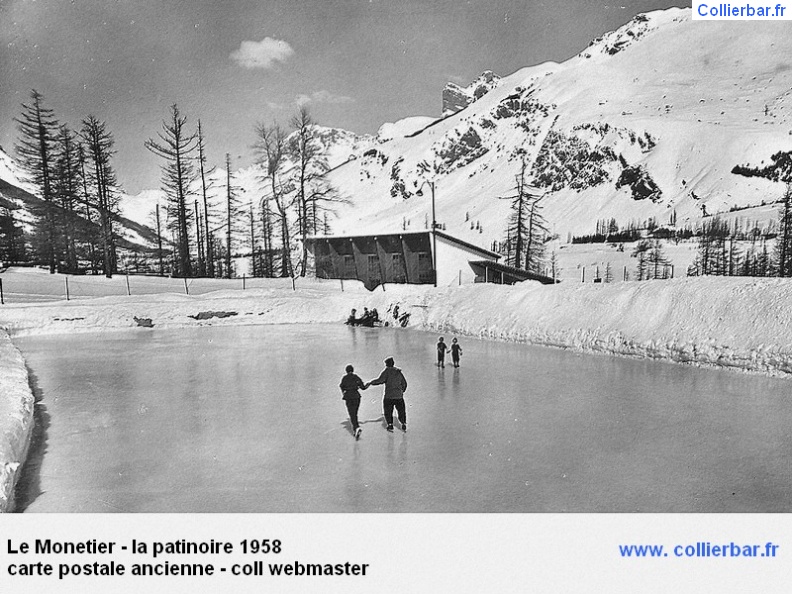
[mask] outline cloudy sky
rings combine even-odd
[[[106,122],[116,140],[115,166],[125,190],[131,193],[158,186],[159,161],[142,146],[145,140],[156,135],[171,105],[176,103],[193,124],[200,118],[207,137],[210,161],[220,164],[228,151],[236,167],[251,163],[255,124],[278,121],[286,126],[297,105],[306,103],[318,124],[373,134],[382,124],[413,115],[440,115],[442,86],[449,81],[466,84],[488,68],[502,75],[548,60],[562,61],[581,51],[590,40],[625,23],[637,13],[682,4],[667,0],[623,0],[613,3],[594,0],[561,0],[542,2],[527,0],[0,0],[0,144],[10,154],[17,135],[15,118],[34,87],[60,120],[76,128],[89,113]]]

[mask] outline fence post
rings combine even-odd
[[[126,275],[126,282],[128,295],[132,296],[131,295],[131,292],[129,280],[129,274],[127,270]]]
[[[343,278],[340,278],[341,290],[343,293],[344,291],[344,289]]]
[[[295,278],[292,276],[291,278],[293,287],[293,291],[296,291],[296,287]]]
[[[246,290],[246,274],[243,273],[243,290]]]
[[[2,278],[0,278],[0,305],[4,305],[4,301],[3,288]]]
[[[582,271],[582,282],[585,283],[585,266],[583,266]]]
[[[183,279],[184,283],[185,291],[187,295],[189,295],[189,291],[187,283],[187,279],[185,276]]]
[[[461,270],[459,270],[458,285],[461,286]]]
[[[66,276],[63,278],[65,279],[66,297],[67,301],[71,300],[70,299],[69,289],[68,282],[68,277]]]
[[[626,281],[627,279],[627,266],[624,266],[623,275],[623,280]]]

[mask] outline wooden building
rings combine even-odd
[[[352,236],[313,236],[308,238],[306,247],[314,258],[317,278],[356,279],[362,281],[367,288],[372,289],[383,283],[435,284],[445,286],[478,282],[476,273],[470,265],[472,261],[497,262],[500,255],[440,231],[421,231]]]

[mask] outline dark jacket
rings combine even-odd
[[[353,373],[343,375],[340,385],[343,395],[343,400],[354,399],[360,399],[361,396],[358,390],[360,389],[364,389],[364,383],[360,377]]]
[[[407,387],[407,382],[401,370],[395,367],[386,367],[377,379],[370,381],[371,385],[385,384],[384,397],[385,400],[398,400],[403,398],[403,394]]]

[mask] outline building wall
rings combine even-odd
[[[437,256],[438,286],[454,286],[460,284],[470,284],[475,281],[475,274],[468,263],[469,261],[494,259],[479,252],[449,241],[441,237],[437,237]]]

